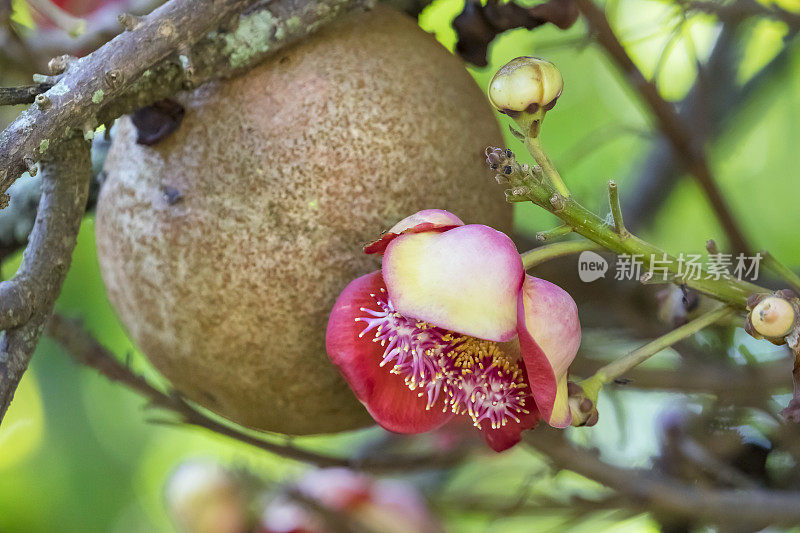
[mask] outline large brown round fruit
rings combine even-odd
[[[446,208],[465,220],[510,230],[511,212],[483,164],[483,147],[502,142],[498,127],[484,96],[460,62],[406,16],[380,6],[370,12],[351,15],[240,78],[206,85],[177,99],[187,108],[181,127],[155,146],[136,145],[136,131],[128,118],[119,121],[105,168],[107,176],[97,207],[97,252],[109,297],[133,339],[152,362],[187,397],[232,420],[251,427],[291,434],[323,433],[360,427],[370,420],[325,354],[325,325],[336,296],[353,278],[380,267],[377,258],[361,254],[361,246],[407,215],[424,208]]]

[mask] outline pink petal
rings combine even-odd
[[[527,275],[518,299],[519,339],[524,363],[534,398],[543,419],[553,427],[566,427],[572,422],[568,404],[567,381],[568,367],[574,359],[580,344],[581,333],[576,304],[568,293],[556,285],[541,279]]]
[[[391,298],[397,310],[404,315],[422,320],[442,328],[478,338],[502,342],[516,336],[516,314],[517,298],[523,279],[524,272],[521,259],[511,239],[503,233],[483,225],[465,225],[440,233],[422,233],[401,235],[390,243],[383,260],[383,274]]]
[[[384,253],[386,248],[391,241],[400,235],[408,233],[420,233],[430,231],[442,232],[465,224],[458,217],[448,211],[436,209],[429,209],[420,211],[402,220],[383,234],[379,239],[364,246],[364,252],[367,254]]]
[[[379,367],[383,350],[382,344],[372,341],[371,335],[359,336],[364,328],[363,322],[357,322],[356,318],[363,316],[362,307],[374,307],[374,299],[369,295],[378,293],[385,286],[380,271],[358,277],[347,286],[336,301],[328,322],[326,342],[328,356],[337,366],[355,394],[378,424],[388,430],[400,433],[419,433],[438,428],[455,415],[449,412],[443,413],[442,399],[430,409],[426,409],[426,399],[419,397],[418,392],[412,391],[406,386],[402,377],[390,373],[388,367]]]

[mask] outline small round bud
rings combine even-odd
[[[760,301],[752,310],[750,314],[750,320],[755,331],[762,336],[770,338],[782,338],[789,334],[794,327],[797,316],[794,306],[786,299],[776,296],[768,296]]]
[[[498,70],[489,84],[488,93],[489,99],[493,106],[502,112],[513,116],[522,112],[535,113],[541,109],[546,111],[552,108],[563,89],[563,80],[559,71],[552,62],[532,57],[525,56],[514,59]]]

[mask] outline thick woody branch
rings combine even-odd
[[[627,496],[626,501],[629,506],[650,511],[660,511],[675,516],[691,517],[717,524],[760,526],[783,524],[797,524],[800,520],[800,492],[786,492],[761,489],[705,489],[675,480],[658,477],[650,471],[619,467],[606,463],[589,450],[576,447],[567,441],[562,434],[547,430],[527,433],[525,442],[548,457],[557,466],[568,469],[598,482]]]
[[[41,179],[39,175],[18,180],[8,191],[10,198],[8,207],[0,211],[0,261],[24,248],[28,241],[28,237],[33,227],[41,194]],[[87,212],[94,209],[97,199],[103,167],[106,155],[110,146],[110,140],[100,134],[93,139],[91,151],[92,173],[86,207]],[[0,309],[4,304],[0,302]]]
[[[726,234],[733,250],[742,252],[752,250],[717,185],[703,149],[686,126],[676,108],[670,103],[663,99],[654,83],[646,79],[630,57],[612,29],[603,11],[595,5],[592,0],[576,0],[581,11],[595,35],[598,43],[602,46],[624,74],[631,85],[640,95],[651,111],[661,131],[669,141],[674,151],[685,168],[694,178],[704,191]]]
[[[60,290],[70,264],[80,223],[85,207],[91,170],[89,145],[78,135],[66,141],[54,149],[42,163],[42,196],[36,221],[18,273],[13,279],[0,283],[0,321],[6,331],[0,339],[0,422],[5,414],[21,378],[27,366]],[[16,327],[6,328],[20,324],[22,319],[25,323]]]
[[[350,0],[171,0],[144,17],[122,17],[127,30],[88,56],[70,63],[53,88],[46,93],[47,103],[44,107],[35,105],[21,115],[0,136],[0,195],[32,164],[36,162],[71,129],[83,130],[113,121],[118,116],[162,99],[184,88],[192,87],[212,79],[239,74],[284,47],[311,33],[347,10],[363,4]]]
[[[388,456],[356,458],[345,458],[319,453],[291,445],[267,440],[254,434],[220,422],[200,411],[174,392],[165,393],[156,388],[121,362],[86,330],[79,321],[66,318],[56,314],[49,321],[47,334],[64,348],[76,362],[95,369],[102,375],[112,381],[121,383],[149,400],[151,405],[174,412],[182,422],[212,431],[286,458],[323,467],[341,466],[378,472],[414,469],[445,468],[453,465],[464,459],[465,453],[463,449],[447,454]]]

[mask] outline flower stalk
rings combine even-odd
[[[570,193],[565,183],[557,170],[548,157],[543,148],[538,136],[526,136],[524,143],[527,149],[541,168],[544,177],[552,187],[555,192],[564,197],[569,197]],[[538,135],[538,128],[536,132]]]
[[[716,308],[625,355],[600,368],[591,376],[578,383],[570,397],[570,403],[573,408],[573,425],[587,425],[586,420],[597,420],[596,416],[592,417],[592,413],[596,414],[596,409],[599,393],[605,385],[620,377],[630,370],[667,348],[713,324],[733,317],[737,314],[737,310],[730,306],[724,305]]]
[[[711,325],[736,315],[737,311],[729,306],[720,306],[681,326],[629,353],[598,369],[593,376],[583,381],[581,385],[594,380],[602,386],[620,377],[626,372],[644,362],[654,355],[682,340],[694,334]]]
[[[580,240],[576,241],[569,241],[540,246],[521,255],[524,269],[527,270],[550,260],[588,250],[599,250],[600,246],[591,241],[585,240]]]

